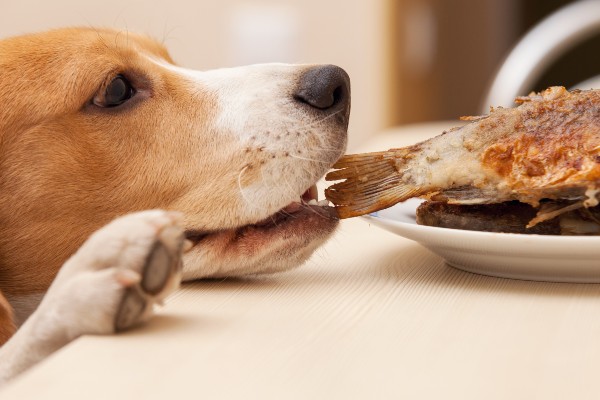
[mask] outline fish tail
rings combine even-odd
[[[325,178],[328,181],[341,181],[332,185],[325,190],[325,197],[334,204],[340,218],[349,218],[366,214],[386,208],[423,193],[421,189],[409,183],[404,178],[406,161],[413,153],[411,147],[380,152],[348,155],[344,156],[333,166],[334,170],[327,174]]]

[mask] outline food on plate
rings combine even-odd
[[[408,147],[379,152],[343,156],[334,166],[336,170],[329,173],[325,179],[338,182],[326,189],[326,197],[335,205],[340,218],[354,217],[383,209],[413,197],[422,197],[436,203],[423,206],[419,213],[421,223],[468,229],[464,217],[461,223],[451,216],[461,212],[501,214],[513,210],[519,215],[522,225],[518,232],[539,233],[536,225],[556,219],[552,224],[561,224],[563,220],[589,225],[583,232],[600,223],[597,210],[600,191],[600,90],[568,91],[562,87],[551,87],[543,92],[516,99],[520,106],[513,108],[495,108],[486,116],[465,118],[471,123],[450,130],[436,137]],[[560,227],[553,234],[564,233]],[[476,218],[469,218],[475,224]]]
[[[572,211],[566,211],[555,217],[538,223],[528,228],[529,223],[536,215],[539,209],[527,204],[515,201],[492,204],[460,205],[433,201],[426,201],[419,206],[416,211],[416,220],[417,224],[439,227],[480,231],[510,233],[549,235],[600,235],[600,206],[588,208],[582,207]],[[554,204],[554,207],[561,208],[561,204]]]

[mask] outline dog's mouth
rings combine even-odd
[[[257,222],[235,228],[223,230],[204,231],[193,229],[189,229],[185,231],[185,236],[195,246],[209,238],[221,234],[227,234],[231,235],[233,240],[240,240],[249,235],[256,236],[256,235],[267,236],[278,231],[284,231],[293,225],[300,225],[304,223],[311,224],[319,223],[319,220],[337,220],[338,218],[334,207],[330,206],[328,200],[323,200],[319,201],[317,188],[314,184],[302,194],[298,200],[289,204],[275,213]]]

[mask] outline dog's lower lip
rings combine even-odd
[[[274,224],[286,217],[290,216],[296,213],[302,209],[303,205],[298,202],[292,202],[287,206],[275,213],[260,221],[253,224],[247,226],[257,226],[259,227]]]
[[[193,243],[194,246],[198,244],[201,241],[212,233],[215,233],[213,232],[209,232],[197,230],[190,229],[184,231],[185,238]]]
[[[234,229],[238,230],[250,227],[264,228],[270,225],[274,225],[292,216],[306,207],[319,208],[326,206],[329,203],[325,200],[321,202],[318,201],[318,191],[316,185],[311,185],[300,197],[299,201],[292,202],[275,213],[257,222],[239,227]],[[185,232],[185,237],[192,242],[194,246],[210,235],[221,232],[222,231],[204,231],[196,229],[187,229]]]
[[[194,247],[211,235],[225,232],[229,230],[233,231],[242,232],[247,229],[257,229],[268,230],[281,224],[290,219],[297,218],[293,215],[299,213],[303,210],[310,208],[315,213],[325,218],[329,218],[338,219],[333,207],[327,206],[323,204],[318,204],[315,200],[311,200],[310,204],[302,202],[293,202],[279,211],[268,217],[262,220],[252,224],[244,225],[239,227],[221,231],[203,231],[195,229],[189,229],[185,230],[185,236],[187,240],[191,241]]]
[[[292,202],[287,206],[275,213],[262,220],[255,223],[241,226],[237,228],[231,228],[237,230],[253,226],[258,227],[264,227],[269,225],[273,225],[301,210],[304,205],[299,202]],[[195,229],[187,229],[184,233],[187,240],[190,240],[193,244],[194,247],[204,239],[212,234],[215,234],[224,231],[203,231]]]

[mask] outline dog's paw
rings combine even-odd
[[[179,213],[151,210],[128,215],[117,219],[93,234],[75,254],[64,264],[39,308],[39,317],[43,320],[63,326],[68,337],[72,338],[85,334],[101,334],[124,330],[145,320],[151,315],[154,304],[159,303],[179,285],[181,273],[181,259],[185,240],[183,231],[178,225]],[[54,321],[47,321],[47,313]]]

